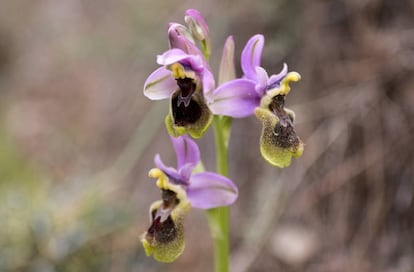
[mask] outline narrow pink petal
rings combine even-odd
[[[281,80],[286,76],[288,71],[288,67],[286,63],[284,63],[281,72],[277,74],[271,76],[269,80],[269,86],[273,86],[275,84],[280,84]]]
[[[191,69],[197,72],[202,71],[203,67],[203,60],[201,56],[197,55],[192,55],[188,54],[182,50],[177,48],[173,48],[173,49],[168,50],[161,55],[157,55],[157,63],[161,65],[167,66],[178,62],[183,63],[185,63],[191,67]]]
[[[194,167],[197,165],[200,159],[200,154],[198,146],[191,138],[185,135],[186,136],[181,136],[176,138],[172,137],[170,137],[177,157],[177,169],[181,169],[184,165],[190,164]]]
[[[268,75],[265,69],[261,67],[256,67],[257,81],[257,83],[255,87],[256,92],[261,96],[263,96],[266,91],[268,85],[268,81],[269,81]]]
[[[248,79],[256,80],[256,67],[260,66],[261,58],[262,53],[264,45],[264,35],[258,34],[251,37],[242,51],[241,60],[241,66],[244,74]]]
[[[158,55],[157,58],[157,62],[159,65],[163,65],[165,66],[170,65],[184,59],[188,57],[188,54],[186,53],[182,50],[177,48],[173,48],[164,52],[162,55]]]
[[[164,164],[159,154],[155,154],[157,155],[154,158],[154,162],[156,166],[170,178],[173,183],[178,184],[186,184],[190,181],[187,179],[183,179],[183,178],[177,170],[172,167],[169,167]]]
[[[203,92],[206,99],[211,102],[215,86],[215,83],[214,76],[211,71],[207,68],[205,68],[203,72],[202,80],[203,88]]]

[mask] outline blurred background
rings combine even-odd
[[[160,151],[164,160],[173,166],[176,160],[162,120],[169,110],[167,102],[151,102],[142,95],[144,79],[157,67],[154,58],[168,48],[166,32],[168,22],[174,21],[182,23],[185,9],[197,8],[204,14],[209,25],[213,41],[212,68],[217,71],[222,46],[228,34],[235,36],[237,63],[244,44],[252,34],[263,33],[266,39],[262,64],[271,74],[279,72],[284,61],[293,70],[300,72],[304,79],[294,84],[286,105],[296,112],[296,130],[306,145],[304,155],[286,169],[275,169],[261,159],[258,143],[261,125],[254,117],[234,121],[230,150],[230,175],[240,188],[240,198],[232,208],[231,221],[232,272],[287,271],[378,271],[395,272],[414,271],[414,149],[412,145],[414,128],[414,2],[407,0],[314,0],[264,0],[156,1],[150,0],[90,1],[17,0],[2,2],[0,13],[0,271],[147,271],[213,271],[212,243],[203,211],[193,209],[186,219],[186,251],[176,262],[168,265],[160,264],[145,256],[138,237],[148,228],[148,207],[161,196],[146,172],[153,166],[153,156]],[[211,130],[199,142],[203,160],[209,170],[214,170],[213,134]]]

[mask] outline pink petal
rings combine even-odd
[[[217,115],[224,115],[233,117],[237,118],[241,118],[246,117],[253,114],[255,109],[260,103],[260,96],[256,93],[255,88],[255,84],[252,80],[244,79],[237,79],[225,83],[219,86],[214,92],[214,102],[211,104],[209,106],[212,112]]]
[[[264,45],[264,39],[263,35],[258,34],[249,39],[249,40],[244,48],[242,52],[241,59],[241,66],[245,76],[250,79],[256,80],[256,67],[260,66],[261,58],[262,53]]]
[[[177,169],[180,169],[187,164],[191,164],[194,168],[197,165],[200,159],[200,155],[198,146],[192,139],[187,136],[179,136],[181,137],[173,138],[175,137],[170,137],[177,157]]]
[[[186,188],[187,196],[193,207],[203,209],[208,209],[217,207],[222,206],[226,206],[230,205],[235,202],[238,196],[238,190],[235,184],[231,180],[226,177],[210,172],[203,172],[191,176],[190,185]]]

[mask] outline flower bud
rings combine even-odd
[[[234,61],[234,55],[235,47],[234,40],[232,36],[229,36],[226,40],[226,41],[223,48],[222,58],[220,63],[219,78],[219,83],[221,84],[228,81],[232,80],[236,78],[236,75]]]
[[[168,30],[168,36],[170,48],[177,48],[182,50],[188,53],[189,45],[190,44],[194,45],[195,42],[191,33],[186,27],[178,23],[170,23]]]
[[[206,22],[200,12],[194,9],[190,9],[186,11],[185,21],[194,38],[200,42],[202,46],[203,52],[207,59],[210,54],[211,50],[210,49],[210,41],[209,30]]]

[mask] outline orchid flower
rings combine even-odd
[[[200,19],[201,15],[193,10],[189,10],[186,18],[190,22],[191,30],[180,24],[176,23],[171,23],[168,30],[170,49],[162,54],[157,56],[157,63],[162,66],[151,73],[144,84],[144,95],[153,100],[170,99],[170,111],[165,120],[167,129],[170,134],[176,137],[188,133],[194,138],[198,138],[202,136],[208,128],[212,120],[212,114],[207,104],[206,99],[214,89],[215,83],[213,75],[206,60],[201,52],[194,43],[193,34],[198,28],[198,37],[203,39],[203,44],[208,44],[208,31],[205,33],[207,26],[204,21]]]
[[[150,217],[151,225],[147,232],[142,236],[142,242],[148,256],[152,254],[155,259],[162,262],[170,262],[174,260],[183,252],[184,248],[183,219],[191,207],[203,209],[209,209],[217,207],[231,205],[237,198],[238,194],[238,190],[235,184],[228,178],[215,173],[206,171],[195,173],[195,168],[200,162],[200,156],[197,144],[187,136],[183,136],[176,138],[170,137],[177,157],[177,168],[165,166],[158,153],[153,160],[157,168],[153,168],[149,172],[150,177],[157,179],[156,185],[162,190],[162,200],[153,203],[150,209]]]
[[[242,52],[241,59],[241,67],[244,74],[243,78],[232,80],[221,85],[213,92],[214,102],[209,105],[212,112],[217,114],[240,118],[246,117],[255,114],[258,119],[262,121],[263,125],[263,129],[260,142],[260,147],[261,153],[265,160],[274,166],[285,167],[290,165],[292,157],[299,157],[303,152],[303,144],[296,134],[294,127],[294,113],[290,110],[284,108],[285,100],[285,96],[289,93],[290,89],[289,83],[300,80],[300,75],[296,72],[289,72],[285,63],[281,72],[269,77],[265,69],[260,66],[261,58],[264,45],[264,37],[258,33],[248,41]]]

